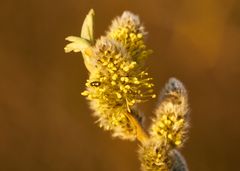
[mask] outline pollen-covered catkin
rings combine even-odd
[[[139,158],[141,162],[141,167],[143,171],[169,171],[169,169],[171,166],[171,160],[169,156],[169,152],[170,146],[163,141],[165,140],[160,140],[152,138],[147,141],[143,143],[142,144],[139,148]]]
[[[86,83],[87,89],[81,94],[88,97],[91,102],[91,108],[95,111],[95,115],[99,117],[99,122],[102,127],[109,130],[113,130],[113,135],[118,136],[122,138],[132,139],[136,138],[136,134],[133,127],[126,117],[125,115],[135,104],[140,103],[150,98],[155,97],[153,93],[153,83],[150,83],[152,79],[148,77],[148,73],[144,71],[138,71],[138,65],[127,52],[125,48],[121,46],[122,44],[112,39],[106,37],[102,37],[97,40],[96,44],[93,48],[93,57],[95,60],[95,69],[90,73],[89,78]]]
[[[170,78],[168,82],[165,86],[165,87],[161,93],[160,102],[155,112],[155,116],[156,115],[153,119],[153,121],[149,131],[151,136],[160,139],[165,139],[167,143],[171,144],[174,147],[180,147],[186,139],[186,133],[189,125],[188,116],[189,111],[188,106],[188,102],[187,93],[185,88],[181,82],[175,78]]]
[[[186,139],[186,134],[188,126],[188,102],[186,90],[181,82],[174,78],[170,79],[161,93],[159,104],[155,112],[155,116],[148,132],[143,127],[142,122],[144,117],[137,108],[137,104],[141,103],[156,97],[153,91],[153,84],[152,79],[144,67],[145,60],[152,51],[148,49],[145,43],[146,33],[143,26],[140,21],[138,16],[128,11],[123,12],[121,16],[115,18],[109,28],[105,35],[96,40],[94,38],[94,19],[95,13],[92,8],[87,15],[83,23],[80,37],[74,36],[69,36],[65,39],[70,42],[64,48],[65,52],[81,52],[84,62],[89,74],[89,77],[86,82],[86,90],[81,93],[88,99],[91,108],[97,118],[97,123],[105,130],[111,131],[113,136],[124,139],[133,140],[137,139],[140,143],[138,152],[141,163],[141,167],[143,171],[187,171],[187,167],[185,161],[177,150],[183,143]]]
[[[138,66],[143,66],[144,64],[145,59],[152,53],[152,50],[148,49],[147,48],[144,41],[145,38],[147,33],[145,31],[143,26],[140,21],[138,16],[128,11],[125,11],[121,16],[117,17],[113,20],[108,32],[107,33],[107,37],[111,38],[121,43],[127,51],[134,61],[135,61],[140,65]]]

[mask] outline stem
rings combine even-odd
[[[129,112],[128,112],[125,114],[126,116],[129,120],[135,127],[136,129],[138,142],[139,140],[142,144],[143,143],[148,140],[149,137],[146,131],[145,130],[136,118]]]

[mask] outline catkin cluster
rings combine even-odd
[[[142,121],[143,117],[137,109],[136,105],[156,97],[153,91],[154,85],[151,78],[145,68],[145,61],[152,52],[152,50],[148,49],[145,43],[145,39],[147,34],[137,15],[127,11],[113,20],[106,34],[95,40],[94,37],[94,11],[90,10],[83,23],[82,29],[80,37],[70,36],[65,39],[71,42],[65,46],[65,52],[81,52],[84,60],[85,65],[89,73],[89,77],[86,82],[86,89],[81,93],[88,99],[91,109],[93,110],[99,124],[103,129],[111,131],[113,136],[124,139],[133,140],[138,139],[141,143],[139,149],[139,157],[143,171],[187,171],[186,164],[177,149],[182,146],[186,138],[186,134],[188,127],[188,115],[189,111],[188,106],[187,92],[182,83],[178,80],[174,78],[170,78],[160,95],[160,100],[148,131],[143,128]]]
[[[184,160],[179,157],[180,153],[179,152],[177,156],[175,151],[181,147],[186,139],[186,134],[189,126],[188,115],[189,111],[188,104],[187,93],[185,88],[181,82],[175,78],[170,78],[169,80],[160,94],[159,103],[155,112],[155,116],[152,120],[152,123],[149,129],[149,138],[147,142],[142,144],[143,147],[139,150],[140,159],[142,164],[142,169],[145,171],[165,171],[170,170],[174,171],[176,165],[179,166],[184,166],[184,169],[187,170]]]
[[[105,35],[96,40],[91,44],[89,40],[78,38],[71,36],[66,39],[72,42],[65,47],[66,52],[74,51],[77,52],[81,51],[83,54],[86,66],[89,72],[89,78],[86,82],[86,90],[82,92],[82,95],[86,96],[90,103],[90,107],[93,109],[95,117],[97,116],[100,127],[112,131],[113,135],[125,139],[135,140],[137,136],[136,128],[126,115],[131,112],[136,104],[144,102],[151,98],[155,98],[156,96],[153,92],[153,87],[152,78],[150,78],[144,68],[144,59],[152,52],[146,46],[144,42],[146,33],[138,17],[130,12],[126,11],[121,16],[114,19]],[[86,19],[84,24],[88,26],[93,24],[86,23],[90,21]],[[94,13],[90,11],[87,17]],[[93,37],[91,32],[89,38]],[[89,41],[84,44],[83,41]]]

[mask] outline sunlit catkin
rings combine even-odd
[[[152,89],[153,85],[151,82],[152,79],[148,77],[148,73],[144,71],[139,72],[135,61],[133,61],[131,56],[127,53],[125,48],[118,42],[114,40],[103,37],[97,40],[96,44],[93,48],[93,56],[95,60],[95,69],[91,73],[86,83],[87,90],[82,93],[82,95],[86,96],[89,101],[90,99],[91,108],[95,111],[95,115],[99,118],[98,120],[100,124],[104,129],[108,130],[112,130],[114,136],[118,136],[122,138],[132,139],[136,138],[136,133],[133,127],[125,115],[126,113],[131,111],[131,109],[135,104],[140,103],[150,98],[154,97]]]
[[[156,97],[153,90],[154,85],[151,78],[145,68],[145,59],[153,52],[147,48],[145,41],[146,35],[145,29],[140,21],[138,16],[128,11],[123,12],[121,16],[114,18],[110,26],[105,35],[97,39],[94,39],[94,20],[95,12],[90,10],[83,23],[80,37],[76,36],[69,36],[65,39],[70,42],[64,48],[65,52],[81,52],[89,76],[85,84],[85,89],[82,93],[87,99],[100,127],[111,132],[113,136],[123,139],[139,141],[139,148],[138,153],[141,164],[142,171],[187,171],[187,167],[185,161],[177,150],[183,143],[186,139],[186,134],[189,123],[188,118],[188,103],[186,90],[181,82],[174,78],[170,79],[161,93],[159,105],[157,107],[153,121],[148,131],[143,126],[143,116],[137,107],[141,103]]]
[[[138,136],[136,123],[131,122],[128,115],[132,112],[133,107],[137,104],[156,97],[156,96],[153,92],[153,86],[152,79],[143,68],[144,58],[148,56],[149,54],[143,39],[144,29],[140,24],[139,18],[135,15],[129,12],[124,12],[122,16],[115,19],[106,36],[103,36],[95,41],[93,38],[93,21],[94,11],[90,10],[84,21],[82,29],[81,37],[70,36],[65,39],[71,42],[64,48],[66,52],[74,51],[75,52],[82,52],[85,64],[89,72],[89,78],[86,82],[86,90],[81,94],[86,96],[90,103],[90,107],[94,110],[94,115],[98,117],[98,124],[106,130],[112,131],[113,135],[125,139],[134,140]],[[138,114],[135,114],[134,118],[139,118]]]
[[[110,26],[109,31],[107,31],[107,37],[114,39],[121,43],[127,51],[134,61],[136,61],[138,64],[140,66],[144,65],[144,61],[152,52],[152,50],[148,49],[144,41],[147,34],[147,33],[144,28],[140,21],[138,16],[128,11],[124,11],[122,15],[115,18]]]
[[[158,106],[155,112],[155,116],[152,123],[149,131],[152,137],[154,137],[158,139],[163,139],[172,146],[175,147],[180,147],[186,139],[186,133],[189,125],[188,116],[189,111],[187,94],[186,90],[184,86],[180,81],[175,78],[170,78],[165,87],[161,93],[160,101]]]
[[[168,168],[171,168],[171,160],[169,156],[169,152],[170,146],[164,142],[164,141],[151,138],[147,141],[143,143],[142,144],[139,149],[139,158],[141,162],[141,167],[142,171],[166,171],[171,170]]]

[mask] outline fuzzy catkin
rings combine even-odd
[[[143,26],[141,25],[138,17],[130,12],[124,12],[122,16],[114,19],[106,36],[103,36],[99,39],[97,39],[95,45],[91,47],[91,64],[89,78],[86,83],[87,89],[82,93],[90,102],[90,106],[94,111],[94,115],[98,117],[98,121],[101,127],[102,127],[106,130],[111,130],[114,136],[121,137],[119,138],[134,140],[137,135],[133,125],[126,116],[126,113],[132,111],[132,110],[136,104],[144,102],[151,98],[155,98],[156,96],[153,92],[153,87],[152,78],[149,77],[147,72],[142,68],[144,63],[143,58],[147,57],[150,51],[146,49],[143,36],[145,34]],[[136,118],[140,117],[136,114]]]
[[[142,171],[168,171],[171,166],[171,160],[169,156],[169,152],[170,146],[165,142],[161,140],[157,140],[157,139],[152,138],[147,141],[143,143],[142,144],[139,148],[139,158],[141,162],[141,167]]]
[[[148,49],[146,45],[145,44],[145,38],[147,34],[147,33],[142,25],[138,16],[128,11],[124,11],[122,15],[118,17],[115,18],[109,28],[109,31],[107,31],[107,37],[111,38],[121,43],[127,51],[127,52],[133,59],[135,61],[140,65],[138,66],[143,66],[146,58],[152,53],[152,50]]]
[[[178,150],[173,150],[170,152],[170,156],[172,161],[171,171],[188,171],[188,168],[185,160],[181,154]]]
[[[170,78],[165,87],[161,93],[160,102],[155,112],[155,116],[149,130],[151,136],[156,138],[159,139],[165,139],[167,143],[171,144],[174,147],[181,147],[186,139],[186,134],[189,126],[188,115],[189,111],[188,104],[188,99],[186,90],[184,86],[180,81],[175,78]]]
[[[188,100],[186,89],[180,81],[171,77],[160,95],[160,101],[148,132],[143,127],[142,122],[144,117],[137,108],[137,104],[141,103],[156,97],[153,91],[153,86],[152,79],[149,75],[144,66],[145,60],[152,52],[145,44],[145,39],[147,34],[138,16],[128,11],[124,11],[122,15],[115,18],[109,28],[105,35],[96,40],[94,38],[94,10],[91,9],[87,15],[83,23],[80,37],[74,36],[69,36],[66,38],[69,42],[64,49],[66,53],[71,52],[81,52],[84,60],[84,63],[89,73],[89,77],[86,82],[86,90],[81,93],[88,99],[91,108],[94,112],[94,116],[97,117],[97,123],[105,130],[111,131],[113,136],[123,139],[134,140],[139,140],[139,158],[141,162],[141,169],[144,171],[188,171],[185,161],[177,149],[182,146],[186,138],[186,133],[189,126],[188,115],[189,115]]]

